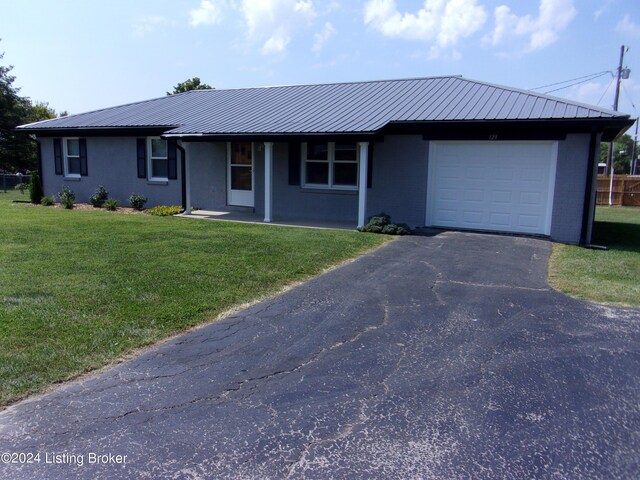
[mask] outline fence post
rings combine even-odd
[[[609,206],[612,206],[613,202],[612,203],[613,197],[614,175],[613,168],[612,168],[610,173],[610,177],[609,194]]]

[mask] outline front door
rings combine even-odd
[[[253,146],[251,142],[228,142],[228,149],[227,196],[229,205],[250,207],[254,207],[253,174]]]

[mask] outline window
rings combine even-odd
[[[66,177],[81,177],[80,145],[80,142],[78,138],[67,138],[64,142],[65,152],[64,173]]]
[[[150,180],[167,180],[168,178],[169,169],[167,140],[157,137],[150,137],[148,140],[148,149],[149,155],[148,159],[149,165]]]
[[[303,143],[302,159],[303,163],[303,186],[314,188],[324,188],[354,190],[358,188],[358,151],[356,143],[348,143],[330,142],[326,143],[314,142]]]

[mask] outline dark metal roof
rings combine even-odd
[[[398,122],[503,121],[564,120],[622,120],[630,117],[617,112],[528,91],[510,88],[453,76],[347,83],[266,87],[220,90],[200,90],[24,125],[17,128],[28,131],[79,129],[162,127],[165,134],[188,135],[222,135],[376,133],[387,125]]]

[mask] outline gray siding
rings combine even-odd
[[[372,187],[368,191],[367,216],[382,212],[389,214],[393,222],[400,223],[406,223],[412,227],[425,226],[426,202],[428,142],[423,140],[421,136],[415,135],[409,136],[395,135],[385,137],[383,142],[374,144]]]
[[[226,143],[222,142],[211,143],[207,142],[193,142],[190,147],[190,169],[191,191],[191,206],[197,208],[207,210],[218,210],[226,207],[226,164],[227,160]]]
[[[165,184],[151,184],[145,179],[137,179],[136,137],[88,137],[87,142],[87,165],[88,175],[77,179],[68,179],[61,175],[55,175],[53,144],[53,138],[39,138],[42,147],[43,179],[44,193],[48,196],[56,196],[66,186],[73,190],[78,202],[86,203],[93,194],[98,185],[104,185],[111,197],[116,199],[124,206],[128,206],[128,198],[133,192],[146,196],[148,200],[147,206],[163,205],[179,205],[181,201],[181,191],[180,168],[177,180],[170,180]]]
[[[582,225],[582,216],[584,204],[590,138],[589,134],[569,134],[565,140],[559,142],[551,231],[551,238],[556,241],[572,243],[579,243]]]
[[[352,221],[355,229],[357,223],[358,201],[357,192],[332,191],[324,190],[308,189],[288,184],[288,145],[284,143],[274,144],[273,175],[273,216],[275,220],[281,219],[294,218],[317,220]],[[256,211],[263,212],[264,156],[263,151],[258,160],[258,168],[260,172],[257,184],[260,190],[256,192],[257,196]]]

